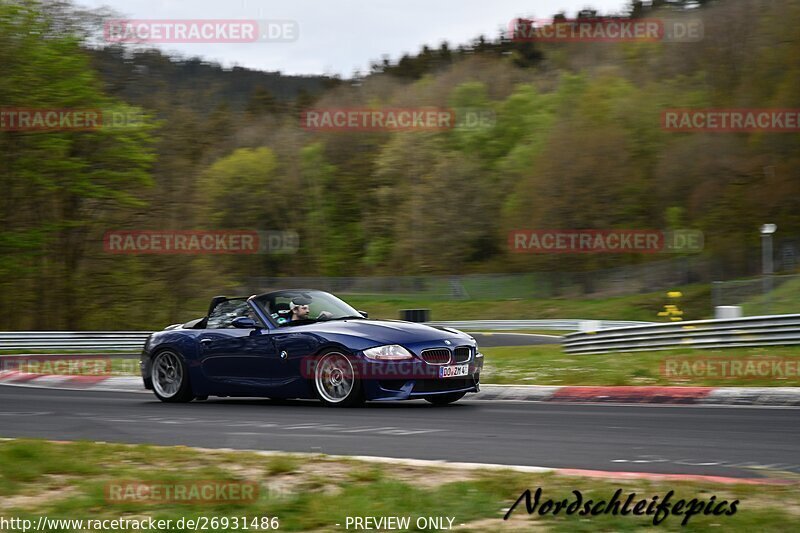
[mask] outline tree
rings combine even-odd
[[[105,120],[117,113],[127,116],[137,116],[137,121],[115,127],[106,121],[97,129],[86,131],[24,132],[0,132],[0,163],[4,200],[0,213],[0,243],[11,244],[14,254],[4,254],[0,260],[0,299],[13,298],[17,312],[3,317],[6,327],[39,327],[76,329],[81,322],[83,260],[87,252],[97,254],[98,239],[116,208],[142,205],[137,195],[151,183],[149,168],[153,161],[153,120],[141,110],[105,96],[84,52],[80,35],[70,34],[71,22],[56,18],[59,11],[45,9],[42,3],[33,0],[0,4],[0,61],[8,75],[0,78],[0,99],[6,107],[47,109],[102,110]],[[33,322],[19,323],[26,304],[31,306]],[[28,287],[32,292],[19,294],[22,287]]]
[[[268,114],[274,114],[278,113],[280,109],[279,104],[271,92],[263,86],[259,86],[254,90],[247,107],[247,113],[252,116],[256,116]]]

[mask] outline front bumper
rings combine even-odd
[[[364,391],[368,400],[406,400],[429,397],[441,394],[479,392],[480,384],[480,373],[483,367],[483,357],[472,357],[468,364],[468,373],[464,376],[440,378],[438,374],[440,366],[454,366],[452,365],[432,365],[420,360],[403,361],[390,363],[370,361],[365,363],[361,367],[364,371],[360,377],[364,387]]]
[[[470,393],[479,392],[479,374],[476,373],[462,378],[447,378],[440,380],[421,380],[364,382],[366,395],[369,400],[378,401],[407,400],[418,399],[444,394],[457,393]]]

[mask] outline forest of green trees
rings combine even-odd
[[[796,133],[675,133],[662,130],[661,111],[671,108],[800,108],[800,1],[744,0],[695,2],[688,16],[682,2],[655,2],[655,8],[632,3],[630,16],[703,17],[704,39],[690,43],[517,43],[502,37],[480,37],[468,44],[428,43],[418,55],[375,61],[371,73],[352,79],[229,70],[194,59],[169,57],[160,51],[93,47],[99,15],[80,11],[67,2],[0,1],[0,108],[114,108],[147,116],[137,127],[46,133],[0,131],[0,277],[1,329],[131,329],[152,327],[186,317],[186,310],[252,276],[351,276],[591,270],[654,260],[636,255],[587,254],[557,257],[508,253],[507,234],[516,228],[687,228],[705,232],[705,256],[718,280],[751,274],[759,268],[759,224],[777,223],[782,239],[800,238],[800,136]],[[114,255],[103,252],[103,235],[108,230],[223,229],[296,230],[301,244],[297,254],[240,256]],[[428,107],[489,109],[496,119],[490,127],[406,132],[315,132],[302,129],[298,116],[309,107]],[[498,13],[498,27],[514,15]]]

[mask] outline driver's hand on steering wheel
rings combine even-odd
[[[317,320],[328,320],[332,318],[333,314],[327,311],[323,311],[318,315]]]

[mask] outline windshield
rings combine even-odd
[[[303,324],[326,320],[333,320],[347,318],[363,318],[358,311],[337,297],[323,291],[309,290],[286,290],[270,293],[259,297],[254,300],[278,326],[284,326],[292,324]]]

